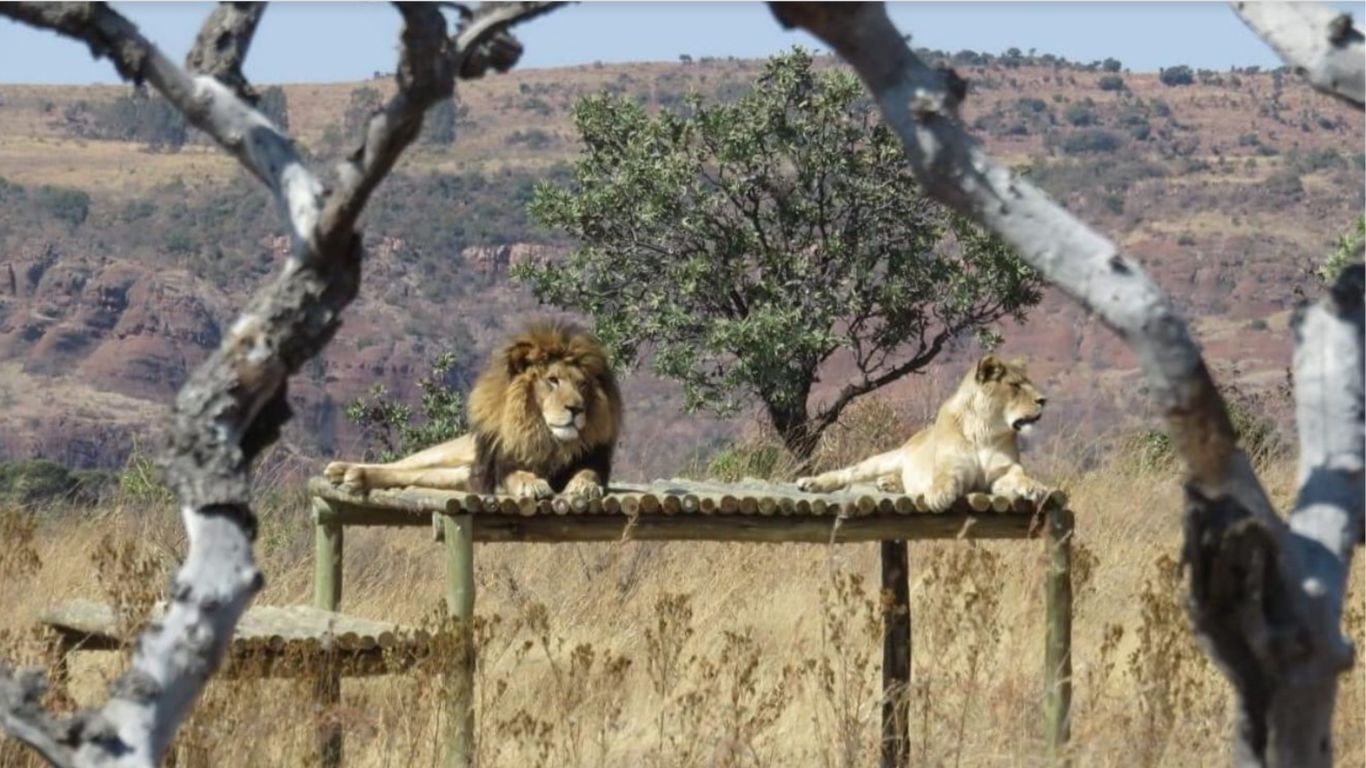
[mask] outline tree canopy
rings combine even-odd
[[[1019,317],[1041,297],[1037,275],[999,241],[926,198],[905,163],[899,141],[876,117],[875,108],[851,73],[837,69],[817,70],[810,55],[798,49],[769,60],[752,92],[731,103],[707,103],[691,94],[679,109],[652,115],[632,101],[603,94],[581,99],[573,113],[583,147],[570,185],[541,184],[529,206],[534,219],[576,237],[579,246],[563,261],[521,265],[516,272],[547,303],[590,314],[600,338],[619,362],[632,363],[648,351],[655,372],[683,383],[688,408],[728,413],[757,398],[789,448],[806,458],[821,434],[853,400],[926,366],[964,333],[994,339],[993,322],[1007,316]],[[845,384],[826,402],[811,403],[813,389],[825,364],[835,363]]]

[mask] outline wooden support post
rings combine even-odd
[[[457,633],[457,656],[454,662],[452,721],[446,752],[446,768],[469,768],[474,762],[474,680],[476,653],[474,646],[473,625],[475,590],[473,551],[473,521],[470,515],[443,515],[442,526],[447,559],[446,586],[446,604]]]
[[[907,541],[881,541],[881,581],[884,600],[889,599],[884,617],[884,639],[882,673],[883,684],[881,768],[907,768],[910,753],[909,716],[911,665],[911,619],[909,605],[909,562]]]
[[[330,611],[338,611],[341,602],[343,550],[343,527],[329,501],[314,497],[312,503],[315,528],[315,568],[314,607]],[[336,715],[341,699],[341,679],[339,666],[334,653],[324,652],[320,658],[320,667],[314,690],[314,702],[318,715],[316,736],[319,765],[323,768],[340,768],[342,761],[343,735]]]
[[[1071,552],[1074,524],[1073,514],[1067,509],[1054,509],[1047,512],[1045,537],[1049,555],[1045,591],[1046,617],[1046,637],[1044,683],[1045,736],[1048,760],[1053,765],[1065,765],[1069,762],[1063,752],[1070,735],[1070,710],[1072,694],[1071,631],[1072,627],[1072,564]]]

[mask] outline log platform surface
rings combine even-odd
[[[369,675],[401,670],[425,653],[429,640],[426,633],[392,623],[360,618],[302,605],[283,606],[252,606],[237,625],[224,669],[228,676],[289,676],[308,673],[308,662],[327,655],[335,661],[342,675]],[[116,650],[127,640],[111,605],[86,599],[77,599],[45,611],[39,621],[58,635],[64,654],[73,650]],[[164,604],[155,605],[150,618],[155,621],[164,611]]]
[[[1057,490],[1041,503],[982,493],[968,494],[946,512],[930,512],[923,498],[883,492],[870,484],[819,495],[800,491],[793,485],[750,480],[725,484],[678,479],[660,480],[645,484],[614,483],[603,498],[590,501],[563,496],[539,500],[412,487],[353,494],[319,477],[309,481],[309,494],[327,502],[323,511],[344,526],[433,526],[432,515],[472,516],[474,541],[598,541],[623,539],[806,542],[816,543],[945,538],[1029,538],[1041,533],[1043,512],[1066,507],[1066,495]]]

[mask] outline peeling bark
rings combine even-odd
[[[1275,50],[1286,63],[1318,90],[1342,99],[1361,110],[1366,102],[1366,49],[1361,31],[1353,28],[1350,14],[1340,12],[1317,2],[1233,2],[1233,9],[1247,25]]]

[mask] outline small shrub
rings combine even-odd
[[[189,227],[182,224],[178,224],[169,229],[163,237],[162,245],[164,250],[169,254],[181,256],[190,254],[196,250],[197,244],[193,234]]]
[[[87,193],[78,189],[56,186],[45,185],[38,188],[33,197],[39,208],[58,220],[66,223],[73,228],[79,227],[88,217],[91,199]]]
[[[1061,145],[1062,151],[1067,154],[1100,153],[1112,153],[1118,150],[1122,144],[1121,138],[1112,132],[1102,129],[1087,129],[1070,134],[1064,138]]]
[[[459,436],[469,431],[465,410],[465,384],[456,365],[456,354],[448,351],[437,356],[427,374],[417,382],[421,394],[422,423],[414,423],[412,408],[392,396],[383,384],[375,384],[368,397],[355,400],[347,406],[344,413],[347,420],[360,427],[370,443],[367,453],[376,454],[379,461],[390,461]]]
[[[1068,107],[1065,112],[1065,116],[1069,124],[1080,127],[1093,125],[1097,123],[1097,119],[1093,110],[1088,106],[1082,103],[1074,103]]]
[[[1097,83],[1100,90],[1105,91],[1121,91],[1125,89],[1125,83],[1122,77],[1118,75],[1103,75],[1098,79]]]
[[[1190,67],[1183,65],[1169,68],[1164,68],[1160,70],[1159,80],[1165,85],[1170,87],[1190,85],[1194,83],[1194,75]]]
[[[554,143],[554,137],[545,131],[537,128],[531,128],[524,130],[516,130],[507,137],[506,144],[510,146],[522,145],[534,150],[542,149]]]
[[[1304,187],[1299,175],[1294,169],[1286,168],[1269,175],[1263,185],[1264,190],[1270,195],[1278,199],[1298,199],[1304,192]]]
[[[786,450],[777,443],[759,443],[742,443],[723,448],[708,461],[705,472],[707,478],[725,482],[737,482],[746,478],[754,478],[764,480],[786,480],[795,474],[795,464]]]

